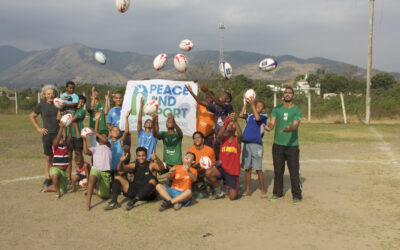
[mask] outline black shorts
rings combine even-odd
[[[78,181],[82,180],[86,178],[86,175],[80,174],[82,173],[77,173],[78,179]]]
[[[53,141],[56,138],[57,134],[58,133],[49,133],[45,135],[43,135],[42,139],[44,154],[47,155],[52,155],[53,153],[52,149]]]
[[[82,150],[83,148],[83,140],[82,138],[78,138],[72,137],[69,145],[68,149],[70,152],[74,150]]]
[[[133,183],[135,182],[129,182],[129,185],[128,190],[126,195],[128,198],[132,198],[136,197],[139,192],[140,192],[142,187],[143,187],[143,184]],[[156,199],[157,197],[155,187],[153,191],[153,192],[147,196],[142,199],[142,200],[147,201],[151,201]],[[158,182],[157,179],[156,180],[155,178],[156,182]]]
[[[219,177],[222,178],[224,181],[225,188],[226,187],[231,190],[238,190],[239,182],[239,176],[237,175],[232,175],[226,172],[223,168],[219,168],[218,170],[219,170],[221,176]]]

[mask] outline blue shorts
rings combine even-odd
[[[242,154],[242,168],[247,169],[245,170],[251,169],[258,170],[262,170],[262,161],[263,157],[264,149],[262,144],[252,143],[244,143]]]
[[[164,185],[167,191],[172,198],[174,198],[181,194],[182,193],[184,192],[170,187],[166,185]],[[191,198],[185,202],[182,202],[182,205],[186,207],[190,205],[192,200]]]
[[[224,180],[224,186],[230,190],[238,190],[239,179],[239,175],[232,175],[227,172],[222,168],[219,168],[218,171],[220,172],[220,176],[219,178]]]

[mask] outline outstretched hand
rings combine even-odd
[[[291,125],[293,124],[289,123],[289,125],[281,130],[279,131],[283,133],[284,132],[292,132],[293,130],[292,131],[292,126]]]
[[[189,92],[193,92],[192,89],[189,84],[186,84],[185,87],[187,88]]]
[[[208,87],[205,85],[200,85],[200,89],[204,92],[207,92],[208,91]]]
[[[121,162],[123,162],[128,158],[129,154],[127,151],[126,153],[121,156],[120,161]]]
[[[130,118],[129,117],[131,113],[131,110],[128,110],[126,114],[126,118]]]
[[[99,120],[101,116],[101,113],[97,111],[95,114],[95,116],[94,116],[96,120]]]
[[[143,107],[144,103],[144,99],[142,97],[140,100],[140,107]]]

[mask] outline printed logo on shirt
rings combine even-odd
[[[175,150],[168,150],[167,148],[166,153],[172,155],[175,153]]]
[[[284,113],[284,117],[283,120],[288,120],[288,113]]]
[[[237,149],[238,148],[229,146],[225,146],[221,148],[221,152],[230,152],[237,153]]]

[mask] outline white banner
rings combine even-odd
[[[176,122],[181,129],[184,135],[192,136],[196,129],[196,102],[185,86],[186,84],[190,85],[196,96],[198,92],[198,88],[197,84],[191,81],[175,81],[155,79],[153,80],[142,80],[138,81],[132,80],[128,81],[127,83],[121,114],[120,126],[121,130],[125,130],[125,117],[126,113],[129,109],[133,109],[131,115],[129,118],[129,125],[130,131],[137,131],[137,122],[140,105],[140,99],[143,98],[145,104],[150,100],[157,98],[159,105],[158,111],[159,119],[159,125],[160,131],[167,131],[166,126],[166,122],[169,112],[173,114]],[[142,121],[143,127],[145,121],[152,118],[151,117],[143,114]]]

